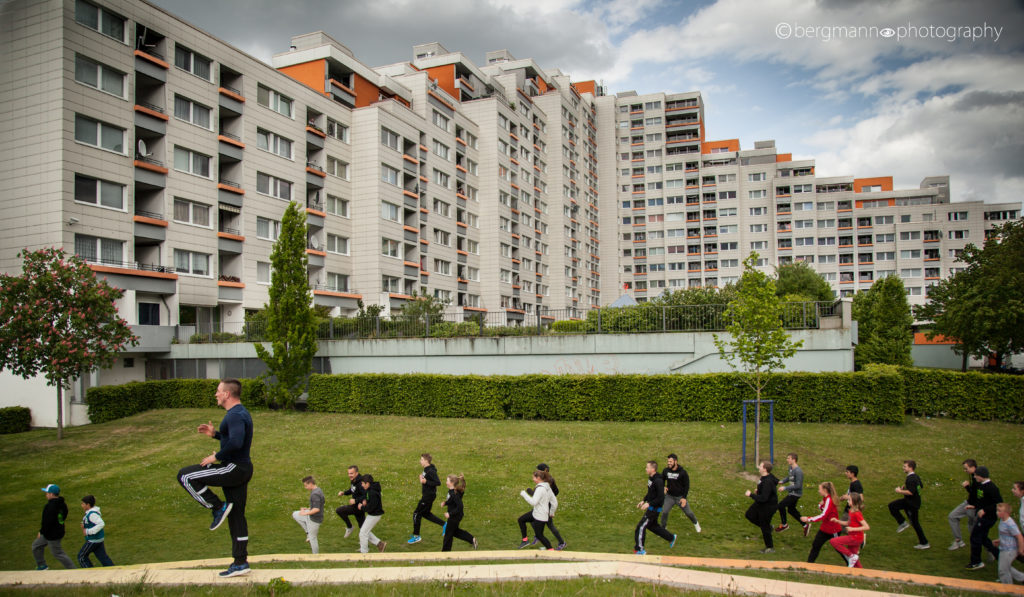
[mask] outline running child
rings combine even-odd
[[[1011,566],[1017,556],[1024,556],[1024,538],[1012,517],[1012,506],[1008,503],[1000,503],[997,507],[997,515],[999,520],[998,531],[999,537],[995,542],[999,548],[998,567],[998,574],[999,582],[1009,584],[1016,582],[1024,582],[1024,574]]]
[[[105,523],[101,517],[100,508],[95,505],[95,499],[93,495],[86,495],[81,500],[81,507],[85,513],[81,523],[85,541],[78,554],[78,562],[82,568],[89,568],[94,567],[90,559],[90,554],[94,554],[98,560],[104,567],[114,565],[105,550]]]
[[[309,507],[302,507],[298,510],[293,512],[293,518],[302,528],[306,535],[306,542],[310,544],[313,555],[319,553],[318,533],[323,520],[323,511],[326,499],[322,490],[317,485],[313,476],[307,476],[302,479],[303,487],[309,492]]]
[[[368,553],[368,543],[375,545],[380,552],[385,551],[387,543],[381,540],[372,533],[373,529],[385,513],[382,507],[382,495],[380,483],[375,481],[371,474],[361,475],[361,484],[365,494],[365,498],[359,506],[365,517],[360,526],[359,536],[360,546],[360,553]]]
[[[820,526],[813,540],[811,549],[806,562],[811,563],[815,562],[824,544],[833,538],[840,537],[842,526],[832,521],[838,517],[837,500],[835,488],[831,482],[823,482],[817,487],[822,500],[818,505],[821,514],[811,517],[803,516],[799,518],[806,528],[813,522],[820,522]]]
[[[447,521],[444,525],[444,536],[442,552],[451,551],[454,538],[458,538],[471,544],[475,550],[478,546],[477,540],[472,534],[459,527],[464,516],[463,497],[466,487],[466,483],[463,475],[449,474],[446,478],[446,485],[449,491],[444,502],[442,502],[442,507],[447,507],[448,511],[443,514]]]
[[[552,547],[550,542],[543,533],[550,514],[556,510],[558,502],[550,487],[550,476],[547,471],[535,470],[532,477],[535,487],[531,493],[524,489],[520,494],[533,508],[532,512],[528,512],[521,516],[518,520],[522,538],[519,548],[534,544],[529,540],[525,523],[529,522],[533,528],[535,535],[534,542],[538,541],[543,545],[541,549],[548,550]]]
[[[440,484],[436,468],[432,463],[432,456],[428,453],[422,453],[420,459],[420,466],[424,468],[418,479],[421,486],[421,497],[413,513],[413,529],[412,534],[407,543],[414,544],[422,540],[420,535],[421,523],[423,519],[443,527],[444,521],[431,513],[432,506],[436,498],[436,489]]]
[[[560,551],[565,549],[567,545],[554,524],[554,509],[549,514],[546,525],[558,542],[555,549]],[[550,479],[551,490],[556,498],[559,494],[559,489],[553,476],[551,476],[549,467],[546,463],[542,463],[537,466],[537,470],[548,472]]]
[[[851,567],[862,568],[859,559],[859,551],[864,542],[865,534],[870,528],[864,519],[862,512],[863,504],[863,496],[855,491],[848,494],[848,502],[850,509],[848,522],[834,517],[832,521],[846,528],[848,535],[836,537],[829,540],[830,545],[843,557],[847,560],[847,565]]]

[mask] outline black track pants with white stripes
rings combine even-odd
[[[242,564],[247,562],[248,529],[245,514],[247,495],[247,485],[253,474],[252,464],[242,464],[228,463],[205,466],[195,465],[182,468],[178,473],[178,481],[195,500],[205,507],[214,510],[220,509],[225,501],[233,505],[228,517],[228,525],[232,539],[232,554],[235,564]],[[222,487],[224,492],[223,501],[212,491],[211,487]]]

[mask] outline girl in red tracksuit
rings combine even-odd
[[[851,508],[848,521],[833,519],[839,525],[847,527],[848,535],[835,538],[829,540],[830,545],[846,559],[849,567],[862,568],[858,553],[864,542],[866,532],[870,527],[866,522],[861,511],[863,506],[863,498],[861,494],[854,492],[850,492],[847,498]]]
[[[841,535],[842,527],[837,523],[832,521],[838,517],[836,490],[831,482],[823,482],[817,487],[822,500],[818,505],[820,513],[814,517],[801,516],[800,520],[805,524],[804,529],[809,529],[810,523],[820,521],[820,526],[813,540],[812,546],[806,561],[811,563],[815,562],[824,544],[830,540]]]

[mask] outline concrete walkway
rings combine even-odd
[[[470,582],[564,580],[582,577],[625,578],[644,583],[652,582],[685,589],[737,594],[820,597],[823,591],[841,597],[888,595],[880,592],[744,576],[736,574],[693,570],[681,567],[697,567],[803,571],[855,576],[868,580],[888,581],[963,590],[1024,596],[1024,587],[969,580],[796,562],[771,562],[650,555],[608,554],[581,552],[513,551],[358,554],[280,554],[252,556],[249,563],[255,567],[249,575],[226,579],[217,574],[231,562],[229,558],[160,563],[92,569],[0,572],[0,586],[38,586],[141,583],[166,586],[235,583],[265,584],[274,578],[283,578],[291,584],[350,584],[354,583],[451,581]],[[408,565],[358,568],[273,568],[274,562],[401,562]],[[500,564],[459,564],[482,561],[511,560],[516,563]],[[413,562],[441,562],[445,564],[414,566]]]

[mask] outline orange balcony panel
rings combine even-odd
[[[165,121],[169,121],[169,117],[165,114],[140,105],[135,105],[133,109],[137,112],[143,113],[155,118]]]
[[[416,233],[418,234],[421,231],[417,228],[412,226],[404,225],[403,224],[403,229],[406,231]]]
[[[343,298],[348,298],[360,300],[363,298],[361,294],[357,294],[333,291],[325,290],[313,290],[313,294],[316,295],[329,296]]]
[[[144,169],[163,174],[167,174],[169,170],[165,167],[138,160],[134,160],[133,165],[138,168]],[[238,191],[237,189],[234,190]]]
[[[318,250],[310,249],[306,249],[306,253],[312,255],[316,255],[324,257],[326,257],[326,253],[327,252]]]
[[[241,282],[237,282],[222,280],[218,280],[217,285],[224,287],[245,288],[245,284]]]
[[[223,232],[218,232],[217,237],[242,242],[244,242],[245,238],[244,236],[240,235]]]
[[[326,178],[326,172],[322,171],[317,168],[307,166],[304,170],[308,173],[313,174],[322,178]]]
[[[305,129],[306,131],[322,138],[326,138],[326,133],[315,128],[311,126],[306,126]],[[222,92],[223,94],[223,89]]]
[[[132,221],[162,227],[168,227],[169,224],[166,220],[142,216],[134,215]]]

